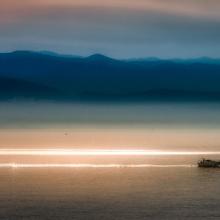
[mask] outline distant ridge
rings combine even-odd
[[[132,62],[130,61],[149,62],[160,62],[158,61],[167,62],[187,63],[203,63],[220,64],[220,58],[214,58],[203,56],[204,57],[190,58],[176,58],[164,59],[156,57],[149,57],[143,58],[145,57],[124,59],[114,58],[110,57],[103,54],[96,53],[88,56],[84,56],[69,54],[56,53],[56,52],[44,50],[40,51],[22,50],[16,50],[16,51],[1,53],[0,54],[0,55],[5,54],[18,54],[22,55],[26,54],[33,55],[46,55],[54,57],[67,58],[79,58],[83,59],[100,60],[112,60],[125,61]]]
[[[94,54],[92,55],[87,57],[87,59],[98,61],[97,60],[101,61],[112,60],[113,60],[113,59],[104,55],[100,54]]]
[[[75,101],[76,100],[102,100],[107,101],[112,100],[141,101],[156,100],[163,101],[172,100],[176,101],[195,100],[209,100],[220,101],[220,60],[203,57],[204,58],[180,60],[180,59],[165,60],[154,58],[143,59],[121,60],[111,58],[100,54],[96,54],[86,57],[66,55],[62,55],[46,51],[37,52],[29,51],[16,51],[9,53],[0,53],[0,86],[0,99],[26,98]]]

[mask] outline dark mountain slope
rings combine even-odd
[[[219,99],[220,89],[220,64],[216,60],[212,63],[209,58],[208,63],[203,59],[182,61],[153,59],[145,60],[132,60],[128,61],[112,59],[99,54],[96,54],[86,58],[61,56],[23,51],[0,54],[0,77],[8,77],[19,80],[23,80],[47,87],[56,89],[52,96],[55,100],[59,95],[64,99],[68,99],[72,100],[79,99],[136,99],[168,99],[172,98],[179,99]],[[10,83],[7,88],[10,90]],[[46,92],[44,97],[47,97]],[[17,94],[18,98],[21,95]]]
[[[44,86],[34,83],[19,79],[13,79],[4,77],[0,77],[0,99],[3,100],[14,99],[18,98],[23,99],[43,99],[54,98],[58,98],[62,96],[57,89],[55,89]]]

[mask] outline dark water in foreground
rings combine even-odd
[[[0,219],[77,219],[114,220],[112,219],[134,220],[151,219],[156,220],[167,219],[220,219],[220,169],[200,169],[196,167],[149,167],[147,168],[23,168],[15,169],[1,168],[0,173]]]

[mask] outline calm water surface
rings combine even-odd
[[[64,169],[60,168],[38,169],[0,169],[0,219],[89,219],[102,220],[123,219],[134,220],[155,219],[155,220],[168,219],[220,219],[220,170],[216,169],[200,169],[195,167],[175,168],[162,168],[80,168]]]

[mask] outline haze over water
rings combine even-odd
[[[24,102],[20,103],[14,102],[0,104],[0,128],[1,148],[11,147],[12,148],[31,148],[33,147],[38,148],[45,147],[52,148],[56,147],[83,148],[124,148],[156,150],[189,150],[193,151],[202,150],[206,151],[219,150],[220,140],[218,137],[220,128],[220,103],[204,103],[200,102],[196,103],[161,103],[157,102],[149,103],[89,103],[79,104],[59,103],[37,102]]]

